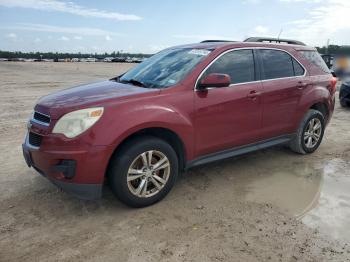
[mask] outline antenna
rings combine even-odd
[[[283,31],[283,29],[282,27],[278,35],[277,39],[279,40],[281,35]]]

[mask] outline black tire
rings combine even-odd
[[[343,107],[349,107],[349,104],[345,101],[346,97],[344,93],[344,92],[341,91],[339,95],[340,106],[341,105]]]
[[[348,107],[348,105],[344,100],[340,100],[340,105],[345,108],[346,107]]]
[[[110,165],[109,164],[108,175],[109,183],[113,192],[117,198],[128,206],[140,208],[141,207],[145,207],[153,204],[164,198],[169,192],[174,185],[177,179],[179,170],[178,169],[178,158],[176,153],[170,145],[163,140],[152,136],[141,136],[130,141],[123,145],[121,149],[112,157]],[[163,154],[168,158],[170,165],[170,172],[167,181],[159,192],[152,196],[146,197],[139,197],[132,193],[132,192],[129,188],[127,180],[128,172],[129,168],[135,159],[141,154],[151,150],[155,150]]]
[[[302,121],[301,122],[296,134],[292,140],[291,141],[289,146],[291,150],[297,153],[302,154],[306,154],[313,153],[318,148],[322,141],[324,133],[325,127],[325,119],[322,113],[319,111],[312,109],[310,109],[305,115]],[[319,140],[317,142],[312,148],[307,147],[304,138],[304,134],[308,125],[311,120],[316,118],[319,119],[321,124],[322,128]]]

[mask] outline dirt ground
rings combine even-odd
[[[133,66],[126,64],[88,63],[29,63],[1,62],[0,67],[0,135],[0,261],[300,261],[350,261],[350,130],[350,110],[343,109],[337,104],[332,121],[327,130],[323,143],[316,153],[306,156],[297,155],[282,147],[272,148],[197,168],[187,172],[165,199],[156,205],[142,209],[131,209],[117,201],[107,187],[101,200],[92,202],[78,200],[59,190],[32,169],[27,168],[22,157],[21,145],[26,129],[26,122],[38,98],[51,92],[78,84],[110,78]]]

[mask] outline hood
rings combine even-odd
[[[74,87],[56,92],[40,98],[35,108],[35,110],[51,116],[52,119],[56,119],[62,115],[62,111],[66,112],[95,106],[104,106],[111,101],[115,102],[127,99],[136,95],[141,96],[154,95],[160,92],[156,89],[149,89],[120,83],[110,80],[108,81],[98,82]]]

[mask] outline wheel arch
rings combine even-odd
[[[122,139],[115,147],[113,152],[110,158],[109,163],[111,162],[111,158],[119,152],[124,147],[133,140],[142,136],[151,136],[156,137],[163,140],[169,144],[173,148],[176,153],[178,157],[179,163],[179,171],[183,171],[186,165],[187,157],[186,148],[184,143],[181,137],[177,133],[172,130],[168,128],[160,127],[146,127],[133,132],[127,136]]]
[[[319,102],[312,104],[309,108],[309,109],[313,109],[318,111],[322,113],[324,117],[326,122],[328,122],[329,113],[329,109],[326,102]]]
[[[308,90],[302,96],[298,106],[299,108],[298,112],[296,115],[294,129],[297,129],[305,114],[311,109],[318,110],[324,115],[326,123],[328,123],[330,118],[332,114],[332,98],[329,92],[326,88],[320,86],[316,86]]]

